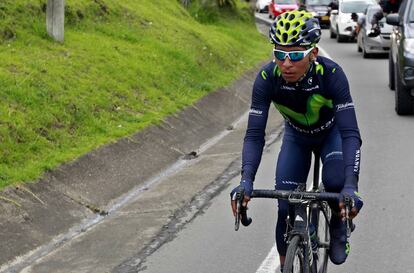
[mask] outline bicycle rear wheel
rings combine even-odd
[[[301,243],[301,238],[298,234],[291,239],[287,250],[285,262],[283,270],[284,273],[301,273],[305,272],[304,270],[305,264],[304,253],[305,249]]]
[[[314,257],[313,272],[322,273],[326,273],[327,271],[329,255],[329,243],[330,239],[329,228],[329,221],[331,212],[328,204],[324,202],[317,207],[313,209],[312,214],[312,221],[315,226],[315,228],[317,235],[318,248],[316,253],[314,253]]]

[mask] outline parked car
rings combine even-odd
[[[372,37],[367,36],[370,32],[372,27],[371,23],[373,16],[376,12],[381,10],[381,8],[378,4],[367,6],[365,14],[360,17],[358,21],[357,47],[358,51],[363,53],[363,57],[367,58],[375,54],[381,54],[388,53],[390,48],[391,42],[390,38],[393,27],[386,23],[386,18],[382,18],[379,22],[381,32],[380,36]]]
[[[398,115],[408,115],[414,113],[414,47],[414,26],[412,22],[414,22],[414,0],[408,0],[402,2],[398,13],[390,14],[386,17],[386,22],[391,25],[395,26],[391,38],[391,47],[389,55],[389,85],[391,89],[395,89],[395,110]]]
[[[329,27],[330,23],[330,14],[332,2],[332,0],[307,0],[305,3],[305,9],[309,12],[316,18],[318,19],[321,26]]]
[[[361,17],[368,6],[369,5],[377,4],[375,0],[338,0],[338,10],[332,10],[330,16],[330,38],[337,38],[337,42],[342,42],[346,40],[350,40],[355,38],[355,29],[357,24],[357,20],[360,15]]]
[[[273,19],[277,17],[278,15],[283,13],[287,11],[290,11],[295,10],[299,8],[298,3],[295,1],[297,0],[271,0],[271,2],[269,5],[269,18]]]
[[[268,13],[269,7],[269,3],[270,5],[271,0],[256,0],[256,12],[263,13]]]

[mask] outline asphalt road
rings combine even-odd
[[[347,262],[341,266],[330,265],[330,272],[343,273],[347,272],[360,273],[374,272],[379,273],[414,272],[414,236],[412,230],[414,223],[412,210],[414,200],[411,196],[414,192],[414,145],[413,141],[414,129],[414,117],[401,117],[396,115],[394,109],[394,93],[387,88],[387,57],[363,59],[355,43],[338,43],[330,38],[328,31],[324,30],[320,47],[342,66],[349,79],[352,95],[356,105],[357,114],[363,140],[360,188],[365,204],[356,222],[357,227],[351,238],[351,253]],[[265,263],[278,258],[275,253],[271,252],[274,241],[275,205],[270,201],[252,201],[249,212],[254,218],[252,226],[235,232],[228,202],[228,189],[212,200],[211,206],[177,235],[176,239],[162,247],[145,261],[144,273],[214,272],[273,272],[277,264]],[[260,187],[272,187],[275,162],[280,143],[278,140],[265,152],[257,178]],[[229,189],[238,183],[238,177],[230,182]],[[270,252],[271,259],[266,259]]]

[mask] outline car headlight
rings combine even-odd
[[[409,53],[414,53],[414,39],[412,38],[408,38],[410,39],[405,39],[404,42],[404,50]]]
[[[311,13],[313,17],[318,16],[318,13],[314,11],[310,11],[310,13]]]

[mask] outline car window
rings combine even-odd
[[[275,2],[278,4],[296,4],[296,0],[276,0]]]
[[[403,0],[400,6],[398,13],[400,18],[402,18],[399,20],[403,20],[401,19],[404,18],[404,12],[406,9],[407,4],[407,0]]]
[[[331,4],[332,0],[309,0],[305,2],[307,3],[305,4],[310,5],[327,5]]]
[[[414,8],[413,1],[411,1],[409,12],[409,16],[408,18],[409,22],[413,23],[414,21]]]
[[[372,4],[371,2],[363,1],[343,1],[341,7],[341,12],[346,13],[363,13],[368,5]]]

